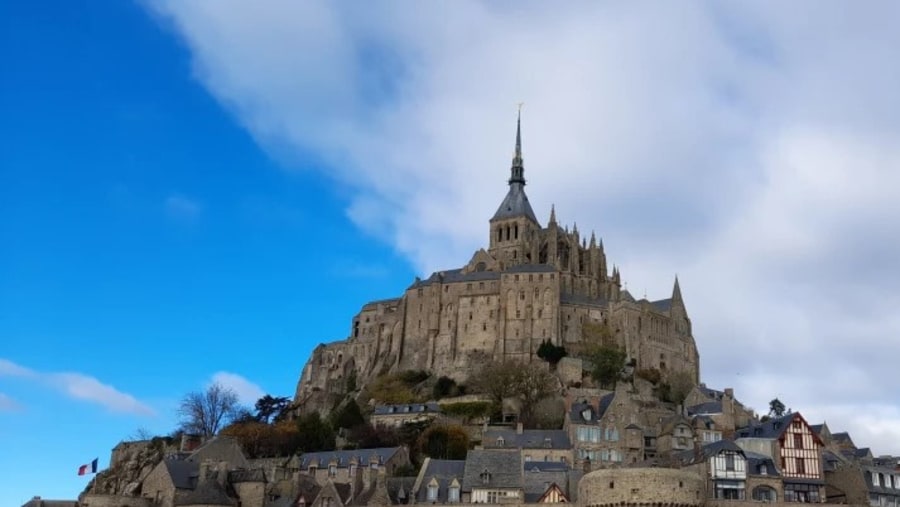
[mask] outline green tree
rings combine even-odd
[[[672,372],[668,377],[668,384],[670,388],[670,400],[679,405],[683,404],[683,403],[695,385],[693,379],[687,371]]]
[[[536,352],[538,357],[546,361],[552,365],[556,365],[561,359],[567,355],[567,352],[564,346],[558,346],[553,344],[549,339],[544,339]]]
[[[354,399],[350,398],[331,414],[331,426],[336,430],[342,428],[349,429],[365,423],[365,419],[362,414],[360,408]]]
[[[617,381],[626,363],[626,354],[625,350],[615,345],[594,345],[588,352],[587,357],[591,364],[591,377],[603,387],[608,388],[614,388]]]
[[[423,455],[436,459],[447,459],[460,460],[465,459],[469,446],[469,439],[468,434],[465,429],[457,425],[438,425],[431,426],[421,434],[417,443],[417,447]]]
[[[187,393],[181,400],[177,411],[180,418],[180,428],[187,433],[195,434],[207,437],[217,434],[220,429],[231,421],[240,411],[237,395],[233,390],[215,382],[205,390]]]
[[[533,427],[535,423],[535,411],[539,402],[547,398],[557,390],[557,381],[556,377],[535,363],[520,367],[516,393],[520,396],[522,401],[520,415],[520,420],[529,427]]]
[[[269,423],[273,418],[277,418],[290,404],[290,399],[287,397],[274,397],[268,394],[258,399],[255,405],[257,420],[264,423]]]
[[[771,417],[780,417],[785,414],[786,408],[784,404],[777,398],[770,401],[769,406],[770,410],[768,415]]]
[[[296,426],[299,433],[298,448],[304,452],[309,452],[333,450],[335,447],[335,433],[330,425],[321,418],[318,412],[314,411],[306,415],[299,417],[296,422]]]

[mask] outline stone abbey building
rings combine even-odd
[[[560,226],[552,208],[546,227],[538,220],[526,195],[519,120],[507,194],[488,224],[488,249],[479,249],[463,267],[433,273],[428,279],[416,279],[399,298],[369,302],[353,319],[348,339],[318,346],[303,369],[294,401],[303,402],[315,393],[337,388],[352,370],[362,382],[382,372],[423,369],[461,381],[482,366],[498,360],[537,361],[536,350],[545,339],[574,351],[582,345],[584,324],[606,325],[611,337],[640,368],[657,368],[663,372],[686,371],[699,381],[699,357],[676,277],[671,297],[655,301],[637,300],[623,288],[619,269],[609,269],[602,240],[582,237],[577,229]]]

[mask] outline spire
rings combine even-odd
[[[596,238],[595,233],[593,230],[591,233],[590,244],[590,248],[592,248],[592,249],[596,247]]]
[[[518,184],[525,185],[523,159],[521,149],[521,105],[520,103],[517,124],[515,149],[511,167],[511,175],[509,181],[509,185]]]
[[[557,221],[555,211],[555,205],[551,203],[551,211],[550,215],[549,224],[556,224]]]
[[[578,234],[577,222],[573,222],[573,234],[577,236]]]
[[[675,302],[675,301],[680,302],[682,301],[682,297],[679,282],[677,275],[676,274],[673,290],[672,297],[672,301]]]

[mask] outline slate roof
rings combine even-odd
[[[688,407],[687,411],[689,415],[712,414],[717,414],[722,413],[722,401],[711,401]]]
[[[511,183],[507,194],[492,218],[491,221],[524,216],[536,224],[540,224],[537,219],[524,190],[524,185],[519,183]]]
[[[724,396],[724,391],[716,390],[708,387],[704,384],[701,384],[696,387],[700,392],[709,398],[716,400],[721,400]]]
[[[176,493],[174,504],[176,506],[199,505],[208,506],[236,506],[238,501],[228,496],[224,488],[214,479],[210,479],[199,484],[196,489]]]
[[[569,413],[569,420],[571,424],[588,425],[598,425],[600,421],[612,403],[615,397],[614,391],[601,397],[597,407],[593,407],[590,403],[582,402],[578,402],[572,403]],[[586,408],[591,408],[591,419],[585,420],[582,413]]]
[[[416,494],[416,499],[418,503],[427,503],[428,486],[432,479],[436,480],[438,484],[438,497],[436,501],[439,503],[444,503],[448,501],[448,491],[451,484],[455,478],[462,487],[465,470],[466,460],[448,460],[430,459],[427,464],[425,469],[422,474],[422,481]],[[411,488],[406,491],[411,491]]]
[[[845,459],[839,455],[827,449],[822,452],[823,465],[824,471],[832,471],[836,470]]]
[[[666,312],[670,311],[672,304],[672,298],[660,300],[650,302],[650,306],[651,305],[658,311],[662,312]]]
[[[848,432],[838,432],[832,434],[832,440],[837,443],[851,446],[855,448],[855,445],[852,440]]]
[[[694,464],[707,461],[711,457],[726,451],[731,451],[736,452],[746,457],[744,450],[731,441],[725,440],[721,440],[716,442],[708,444],[700,448],[699,456],[692,450],[682,451],[674,455],[675,459],[685,465]]]
[[[307,469],[313,460],[318,459],[318,468],[323,468],[328,466],[332,459],[336,459],[338,468],[343,468],[349,466],[350,462],[353,457],[357,457],[360,466],[367,466],[372,455],[378,456],[380,464],[386,462],[393,457],[396,453],[400,451],[401,447],[392,447],[390,448],[383,448],[363,449],[347,450],[325,451],[308,453],[301,455],[301,469]]]
[[[462,484],[462,491],[470,492],[475,488],[521,489],[523,485],[522,461],[520,451],[515,449],[508,450],[504,449],[487,449],[479,450],[475,449],[468,452],[465,464],[464,478]],[[481,477],[484,472],[489,472],[489,477],[486,481]]]
[[[759,470],[761,465],[766,465],[767,471],[765,475],[772,476],[780,476],[780,471],[772,458],[766,455],[749,451],[744,451],[745,458],[747,459],[747,469],[749,474],[754,475],[760,475]]]
[[[413,283],[410,288],[415,288],[422,287],[436,283],[450,283],[493,280],[500,280],[500,272],[494,271],[478,271],[467,273],[462,273],[462,268],[434,272],[430,277],[424,280],[419,280]]]
[[[524,474],[524,497],[525,503],[536,503],[539,498],[545,493],[550,485],[554,483],[568,496],[568,483],[567,470],[552,470],[542,471],[535,468],[530,468],[526,467]]]
[[[789,426],[796,413],[789,413],[777,418],[771,419],[765,422],[739,429],[736,433],[736,438],[752,438],[779,439]]]
[[[386,405],[376,405],[373,414],[376,415],[402,415],[418,413],[440,413],[441,411],[440,405],[436,403],[414,403],[412,404]]]
[[[175,488],[180,489],[191,489],[196,485],[199,474],[199,463],[183,460],[165,459],[164,464]]]
[[[555,461],[525,461],[523,464],[523,469],[527,472],[535,470],[540,471],[566,471],[570,470],[569,464],[565,462]]]
[[[563,430],[543,430],[537,429],[523,430],[522,434],[518,434],[516,429],[489,429],[483,432],[482,444],[487,448],[495,448],[499,447],[529,449],[569,449],[571,446],[567,433]],[[501,447],[497,441],[501,437],[504,443]]]

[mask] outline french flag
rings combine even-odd
[[[98,458],[96,458],[89,464],[85,464],[80,466],[78,470],[78,475],[80,476],[85,475],[89,473],[96,473],[98,469]]]

